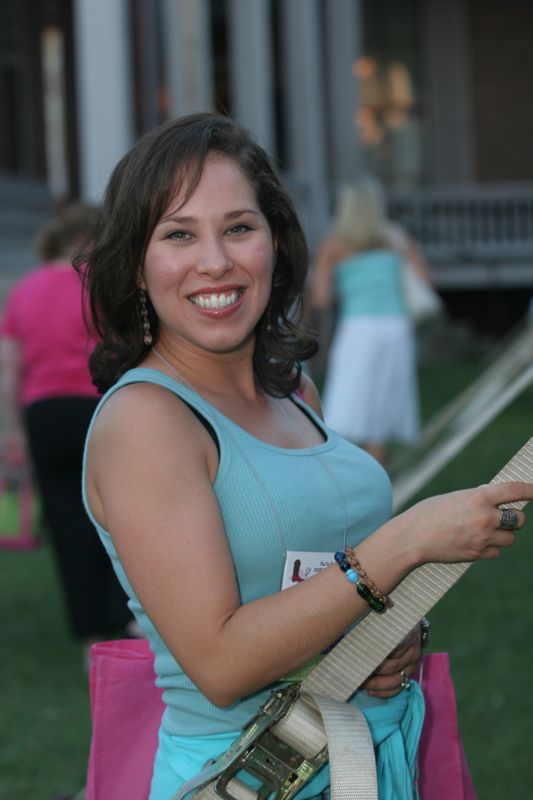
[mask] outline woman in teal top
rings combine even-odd
[[[368,177],[343,187],[338,196],[331,232],[322,243],[317,254],[312,297],[315,308],[322,312],[329,312],[335,299],[338,305],[335,330],[328,355],[327,370],[322,398],[326,422],[336,431],[363,447],[382,463],[386,461],[387,446],[393,439],[411,445],[419,433],[418,396],[414,331],[407,313],[403,289],[402,273],[406,258],[429,281],[429,273],[413,243],[387,220],[383,192],[376,180]]]
[[[122,160],[112,174],[93,248],[78,259],[86,263],[93,322],[100,340],[90,362],[95,385],[106,392],[90,428],[84,462],[85,504],[130,598],[130,606],[154,649],[157,678],[165,703],[150,800],[168,800],[206,761],[224,751],[270,690],[316,657],[370,609],[367,601],[347,578],[352,545],[372,582],[373,607],[415,566],[429,560],[461,561],[491,556],[511,542],[512,534],[498,530],[498,502],[533,496],[532,488],[521,483],[466,491],[425,502],[390,521],[390,487],[385,473],[368,455],[340,438],[322,423],[317,391],[298,365],[316,351],[315,340],[300,328],[299,307],[307,263],[306,245],[293,207],[263,151],[236,123],[219,115],[199,114],[170,122],[148,133]],[[415,797],[416,750],[424,709],[419,686],[408,681],[420,657],[420,634],[418,626],[377,669],[354,699],[367,716],[376,748],[380,799],[401,800]],[[298,560],[304,566],[314,550],[330,560],[337,549],[347,556],[283,590],[282,578]],[[320,794],[329,782],[325,768],[299,793],[302,798]]]

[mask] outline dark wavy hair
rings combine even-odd
[[[286,396],[298,386],[302,362],[317,352],[316,338],[302,325],[302,297],[308,265],[308,249],[302,229],[292,202],[267,155],[246,130],[226,116],[200,112],[164,124],[144,135],[114,169],[108,184],[100,217],[89,251],[81,254],[74,260],[88,291],[92,331],[99,340],[89,362],[93,381],[100,391],[105,391],[126,371],[140,363],[150,348],[144,344],[139,301],[139,273],[152,232],[177,191],[183,190],[183,205],[198,186],[207,156],[213,152],[230,158],[239,166],[254,188],[258,203],[269,224],[277,249],[269,303],[255,330],[254,370],[259,384],[271,395]],[[148,297],[147,304],[153,343],[158,343],[159,321]]]

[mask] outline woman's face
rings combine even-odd
[[[183,206],[180,202],[180,195],[175,196],[157,224],[148,243],[144,264],[142,285],[147,290],[160,322],[160,341],[216,353],[233,352],[253,342],[253,332],[266,307],[270,295],[275,251],[269,224],[260,210],[253,187],[236,163],[227,157],[212,155],[207,158],[198,187]]]

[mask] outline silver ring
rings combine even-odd
[[[507,508],[501,508],[500,511],[500,519],[499,528],[505,530],[513,530],[518,528],[518,514],[515,510]]]
[[[410,681],[405,672],[403,668],[400,671],[400,675],[402,679],[401,685],[401,689],[406,690],[410,689]]]

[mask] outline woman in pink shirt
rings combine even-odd
[[[6,469],[20,469],[32,462],[41,497],[45,521],[55,555],[72,633],[88,647],[95,640],[122,631],[131,619],[125,596],[115,577],[110,562],[83,509],[80,490],[83,443],[88,425],[98,401],[98,393],[91,380],[87,362],[94,343],[88,336],[83,317],[81,283],[71,264],[71,259],[84,239],[96,211],[89,207],[78,204],[68,206],[44,227],[37,241],[37,253],[43,263],[16,284],[7,300],[0,328],[0,382],[4,424],[2,455]]]

